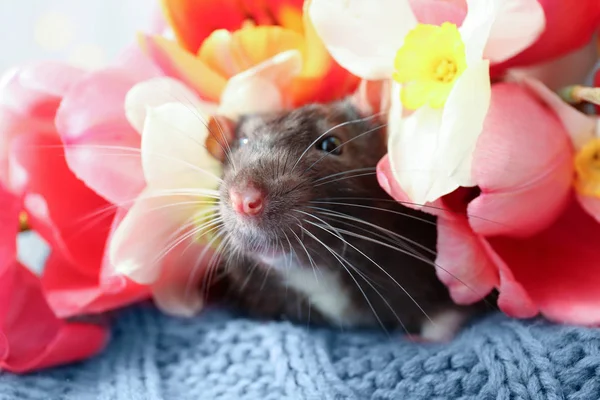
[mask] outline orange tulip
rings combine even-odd
[[[163,71],[167,75],[177,78],[196,91],[203,99],[218,102],[228,79],[284,51],[297,50],[302,56],[303,63],[301,71],[283,91],[290,106],[297,106],[311,102],[326,102],[341,98],[355,90],[360,80],[341,67],[330,57],[303,10],[302,0],[161,0],[164,13],[176,37],[176,41],[159,36],[142,35],[140,39],[142,48]]]

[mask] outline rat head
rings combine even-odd
[[[304,248],[319,240],[337,250],[344,244],[315,225],[324,225],[318,210],[335,208],[327,200],[345,197],[375,197],[384,195],[376,180],[375,167],[386,151],[384,127],[380,119],[373,115],[365,117],[348,101],[325,105],[310,105],[285,113],[246,116],[239,120],[235,129],[235,140],[227,158],[223,180],[220,190],[220,211],[227,243],[231,248],[262,260],[283,255],[293,254],[301,259],[307,256]],[[322,254],[325,249],[321,248],[318,253]]]

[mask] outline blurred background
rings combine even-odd
[[[80,66],[92,68],[100,66],[114,58],[124,46],[134,40],[136,31],[148,28],[152,22],[152,18],[157,7],[157,0],[102,0],[98,1],[82,0],[1,0],[0,5],[0,75],[12,66],[34,60],[47,59],[68,61]]]

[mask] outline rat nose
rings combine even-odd
[[[264,206],[264,196],[262,192],[254,187],[250,186],[240,189],[230,189],[230,199],[233,208],[237,213],[250,216],[255,215],[261,212]]]

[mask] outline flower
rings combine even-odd
[[[204,100],[219,102],[228,79],[282,52],[296,50],[302,55],[302,67],[295,77],[281,93],[286,94],[285,105],[291,107],[315,101],[328,101],[340,98],[354,90],[359,80],[339,66],[329,55],[316,35],[312,26],[302,11],[303,0],[274,1],[266,3],[247,1],[236,3],[211,0],[162,0],[163,9],[178,42],[160,36],[142,35],[139,40],[144,50],[166,75],[178,79],[194,90]]]
[[[49,304],[58,317],[68,317],[84,312],[98,312],[137,301],[148,296],[148,291],[137,284],[105,275],[104,248],[116,213],[108,202],[91,190],[72,173],[65,160],[65,152],[60,138],[53,123],[54,117],[63,95],[71,89],[74,82],[84,76],[84,71],[55,63],[40,63],[14,70],[3,79],[2,98],[11,100],[0,107],[6,132],[3,158],[8,162],[4,165],[5,185],[17,198],[22,208],[27,212],[28,224],[51,246],[51,253],[45,267],[41,280]]]
[[[468,11],[460,27],[450,21],[437,26],[419,23],[408,2],[388,2],[374,9],[360,2],[313,0],[309,10],[315,28],[334,57],[342,65],[363,79],[394,79],[397,84],[393,91],[388,123],[388,152],[393,174],[412,202],[422,204],[433,201],[461,187],[475,186],[471,165],[475,148],[483,129],[491,98],[489,64],[506,60],[533,43],[544,27],[543,10],[536,0],[507,1],[493,0],[467,0]],[[507,26],[513,19],[522,19],[527,22],[511,28],[509,37],[499,29]],[[422,7],[434,15],[437,2],[417,2],[414,7]],[[460,12],[456,11],[454,19],[459,19]],[[337,15],[333,21],[329,15]]]
[[[577,141],[585,143],[593,137],[596,121],[568,106],[540,82],[526,79],[516,82],[493,85],[489,115],[473,161],[480,190],[462,189],[424,206],[421,210],[438,215],[438,256],[436,260],[438,276],[448,287],[454,301],[460,304],[470,304],[481,299],[496,287],[499,292],[498,306],[512,317],[525,318],[541,313],[553,321],[589,325],[599,324],[597,287],[600,283],[596,271],[600,248],[595,244],[600,234],[599,214],[600,210],[597,200],[577,193],[574,177]],[[378,177],[382,186],[392,197],[402,202],[408,199],[401,187],[393,178],[389,158],[385,157],[378,166]],[[509,122],[505,115],[512,115]]]
[[[22,373],[88,358],[102,350],[108,338],[108,331],[102,326],[90,323],[68,322],[58,318],[46,298],[39,278],[16,260],[16,239],[20,206],[20,200],[0,182],[0,253],[2,257],[0,261],[0,369],[16,373]]]

